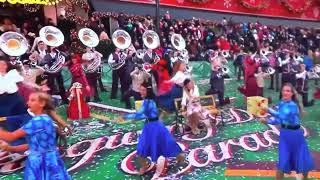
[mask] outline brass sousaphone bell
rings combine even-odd
[[[120,49],[123,50],[128,49],[131,44],[131,38],[127,31],[121,30],[116,30],[112,35],[112,40],[115,46]]]
[[[79,30],[78,35],[79,38],[82,43],[86,46],[92,48],[98,46],[99,42],[99,38],[97,34],[92,30],[88,28],[83,28]]]
[[[98,46],[99,42],[99,38],[97,34],[92,30],[88,28],[83,28],[79,30],[78,35],[79,38],[82,43],[86,46],[90,48],[94,48],[94,47]],[[91,55],[93,60],[88,64],[83,66],[84,71],[89,73],[96,72],[100,66],[101,64],[101,56],[94,51]]]
[[[171,43],[173,47],[179,51],[183,51],[181,50],[185,49],[186,45],[186,43],[181,34],[172,34],[171,39]]]
[[[160,44],[160,40],[158,34],[155,32],[151,30],[148,30],[144,32],[142,37],[144,45],[148,48],[150,49],[154,49],[158,48]]]
[[[57,28],[52,26],[46,26],[42,28],[41,29],[39,33],[40,39],[47,45],[53,47],[57,47],[63,44],[64,40],[64,36],[62,32]]]
[[[16,32],[6,32],[0,36],[0,47],[3,52],[8,55],[11,56],[17,57],[22,55],[26,53],[28,49],[28,42],[26,38],[22,35]]]

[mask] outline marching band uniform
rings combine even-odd
[[[116,69],[112,70],[112,84],[111,99],[115,99],[117,97],[118,85],[119,79],[120,81],[121,87],[121,91],[122,97],[128,88],[127,80],[126,75],[126,70],[125,66],[127,65],[124,65],[118,69]],[[118,63],[123,60],[126,61],[128,55],[121,51],[119,52],[115,52],[110,55],[108,61],[109,64]]]
[[[221,106],[223,106],[225,104],[224,95],[224,79],[226,75],[225,75],[221,72],[221,68],[220,67],[216,67],[220,69],[215,69],[211,74],[210,83],[211,87],[210,88],[206,93],[206,95],[218,94],[219,104]]]
[[[297,91],[302,97],[303,104],[305,107],[312,106],[314,104],[314,100],[313,99],[310,103],[308,100],[308,79],[307,72],[304,65],[301,65],[301,72],[296,74],[296,86]]]
[[[90,87],[92,93],[90,94],[94,96],[94,100],[97,101],[101,101],[101,99],[100,99],[97,87],[98,83],[98,79],[99,75],[97,71],[97,70],[93,72],[85,72],[88,83]],[[98,58],[95,56],[99,56],[102,57],[102,54],[98,53],[100,52],[90,50],[90,52],[87,51],[87,52],[82,55],[82,59],[85,61],[89,61],[87,63],[91,62],[92,61],[96,58]],[[84,87],[84,84],[83,85]]]
[[[63,77],[61,73],[61,70],[55,73],[44,73],[47,75],[48,79],[48,85],[50,89],[50,94],[54,94],[55,93],[54,91],[56,88],[55,82],[57,82],[58,86],[58,92],[62,99],[63,103],[68,103],[68,100],[66,94],[66,90],[65,90]],[[50,67],[57,61],[58,61],[58,53],[54,50],[53,49],[50,53],[45,55],[43,60],[44,61],[39,64],[43,66],[45,65],[49,65],[47,66]]]

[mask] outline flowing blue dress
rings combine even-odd
[[[299,109],[296,103],[292,101],[282,101],[279,103],[279,107],[278,111],[269,108],[269,112],[272,117],[268,119],[268,124],[274,124],[272,125],[281,124],[282,127],[280,131],[279,148],[279,155],[278,170],[279,170],[285,173],[289,173],[292,171],[296,171],[296,173],[306,173],[314,169],[314,164],[305,139],[303,134],[304,134],[303,130],[300,127]],[[286,128],[289,126],[294,128]]]
[[[26,163],[24,175],[24,180],[70,180],[71,178],[68,174],[63,162],[57,150],[56,143],[56,129],[54,126],[53,120],[47,115],[41,115],[34,117],[26,124],[22,128],[27,134],[27,139],[29,147],[28,153],[28,157]]]
[[[158,112],[156,104],[153,100],[149,99],[144,99],[142,106],[138,112],[124,116],[125,119],[146,119],[145,124],[143,128],[142,133],[139,138],[137,149],[137,154],[140,156],[145,158],[150,157],[153,162],[156,162],[160,156],[169,157],[175,157],[182,152],[180,146],[178,145],[173,137],[165,126],[158,118]]]

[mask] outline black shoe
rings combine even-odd
[[[110,96],[110,99],[117,99],[117,97],[115,96]]]
[[[270,90],[274,90],[274,88],[272,87],[267,88]]]

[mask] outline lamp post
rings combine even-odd
[[[156,31],[159,35],[160,31],[160,26],[159,28],[160,24],[160,0],[155,0],[156,6],[156,15],[155,13],[156,21]]]

